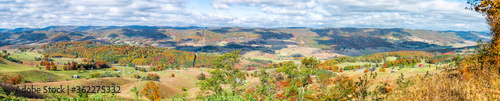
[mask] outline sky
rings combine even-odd
[[[336,28],[343,27],[372,28],[396,28],[440,30],[477,31],[487,31],[488,27],[483,16],[476,12],[464,8],[467,7],[466,0],[0,0],[0,28],[18,28],[22,27],[37,28],[41,28],[49,26],[63,26],[67,25],[76,26],[119,26],[136,25],[159,26],[189,26],[212,27],[222,27],[227,26],[276,28],[283,27],[300,27],[319,28],[332,27]]]

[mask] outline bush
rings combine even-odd
[[[379,68],[379,72],[386,72],[385,68]]]
[[[10,79],[9,83],[10,83],[14,85],[19,84],[23,82],[24,82],[24,78],[20,75],[18,75]]]
[[[22,64],[23,62],[19,60],[9,57],[5,57],[4,59],[8,60],[13,62],[20,63]]]
[[[140,79],[140,76],[136,74],[134,74],[133,78]]]
[[[188,91],[183,87],[181,87],[182,92],[183,91]]]
[[[159,81],[160,78],[159,75],[158,75],[154,73],[149,73],[147,77],[143,78],[143,80],[150,80],[155,81]]]
[[[94,74],[90,75],[90,78],[99,78],[101,76],[100,73],[96,72]]]
[[[171,77],[175,77],[175,76],[172,72]]]
[[[201,80],[205,80],[206,78],[205,74],[202,73],[196,77],[198,78],[196,79]]]
[[[131,67],[135,67],[135,64],[131,63],[130,63],[126,66]]]
[[[48,70],[50,70],[50,65],[48,64],[47,63],[45,69]]]
[[[51,70],[57,70],[57,66],[53,65],[51,66]]]

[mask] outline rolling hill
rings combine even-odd
[[[250,50],[273,51],[294,46],[301,47],[305,47],[318,48],[322,50],[329,50],[338,52],[349,52],[349,50],[366,50],[371,51],[359,55],[373,53],[378,51],[382,52],[404,50],[430,50],[466,47],[475,45],[478,39],[489,40],[487,32],[461,31],[437,31],[414,29],[406,29],[394,28],[390,29],[368,28],[305,28],[301,27],[293,28],[256,28],[234,27],[215,27],[211,28],[191,26],[187,27],[151,26],[51,26],[44,28],[27,28],[5,29],[1,30],[0,44],[34,44],[34,45],[58,42],[75,41],[89,41],[100,42],[106,44],[123,44],[153,46],[172,48],[186,51],[205,52],[226,52],[239,47],[249,47]],[[207,46],[212,48],[202,48]],[[228,44],[233,46],[225,46]],[[383,50],[378,49],[383,47]]]

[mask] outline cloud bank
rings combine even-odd
[[[428,0],[213,0],[209,1],[203,0],[0,0],[0,28],[37,27],[41,27],[63,25],[85,26],[89,25],[100,26],[115,26],[138,25],[161,26],[200,26],[209,27],[230,26],[253,27],[310,27],[314,28],[333,27],[392,28],[426,29],[433,30],[468,30],[483,31],[488,29],[483,16],[473,11],[463,9],[468,6],[464,1]]]

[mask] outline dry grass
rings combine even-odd
[[[415,76],[408,79],[413,85],[407,88],[401,88],[396,90],[390,94],[388,94],[387,100],[436,100],[440,101],[469,100],[475,100],[479,101],[486,100],[499,100],[500,96],[500,79],[498,74],[488,73],[489,75],[484,74],[488,72],[474,72],[472,73],[468,72],[464,69],[456,69],[442,72],[432,76]]]

